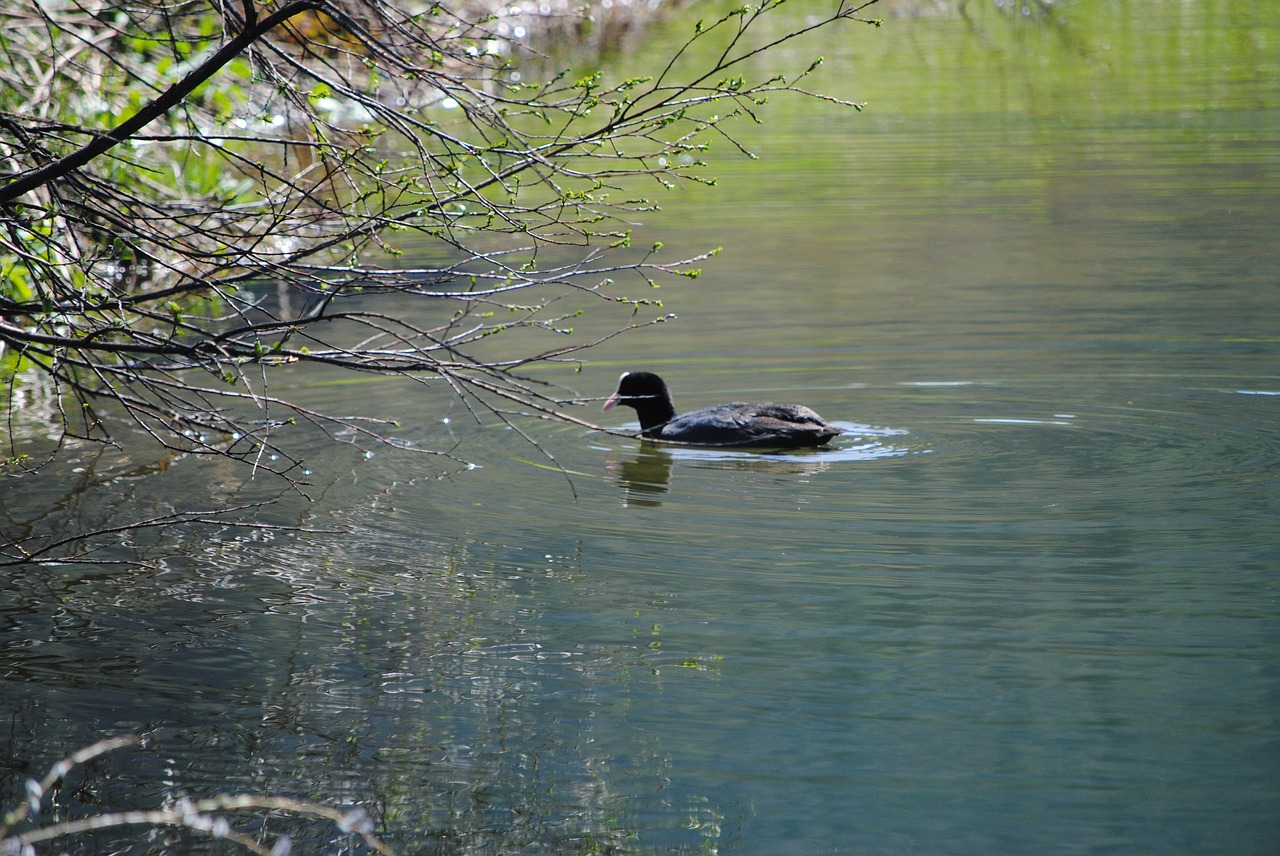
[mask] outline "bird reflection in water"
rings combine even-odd
[[[669,492],[674,465],[678,462],[688,468],[749,471],[779,475],[814,475],[830,469],[833,461],[842,457],[827,451],[811,450],[780,450],[776,452],[747,452],[661,445],[645,442],[629,458],[606,460],[605,469],[613,475],[622,491],[621,500],[623,506],[661,506],[661,495]]]
[[[645,442],[637,452],[626,460],[611,460],[606,463],[606,469],[616,475],[618,484],[623,489],[621,498],[623,506],[661,506],[660,496],[669,490],[673,460],[669,450]]]

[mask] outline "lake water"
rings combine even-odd
[[[582,417],[622,428],[631,411],[597,412],[623,369],[661,371],[683,409],[741,398],[800,400],[850,429],[830,450],[782,455],[661,449],[555,422],[520,423],[557,462],[496,421],[476,426],[444,387],[315,375],[290,379],[309,404],[398,414],[407,442],[456,449],[475,469],[382,447],[369,457],[300,436],[314,472],[313,503],[285,499],[257,516],[304,532],[195,527],[143,532],[99,552],[101,563],[7,570],[0,605],[0,706],[8,767],[0,794],[8,808],[56,757],[107,734],[143,732],[148,745],[106,757],[55,793],[55,813],[158,805],[179,795],[252,790],[364,807],[399,853],[974,854],[1275,854],[1280,842],[1280,36],[1275,9],[1265,2],[1124,3],[1082,0],[1044,18],[977,2],[827,35],[778,59],[783,65],[825,54],[822,89],[869,103],[862,114],[782,99],[745,136],[761,161],[716,155],[720,187],[675,191],[638,233],[678,254],[724,246],[699,277],[661,290],[677,321],[616,339],[592,352],[581,374],[542,372],[598,401]],[[0,486],[5,535],[69,531],[163,511],[245,503],[275,489],[230,466],[73,448],[42,476]],[[270,824],[319,852],[346,852],[347,840],[325,827]],[[193,840],[156,833],[130,852],[190,852]],[[657,47],[692,24],[650,34]]]

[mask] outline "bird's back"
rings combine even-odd
[[[842,432],[808,407],[785,404],[733,402],[700,409],[681,415],[662,426],[655,434],[660,439],[710,446],[749,446],[787,448],[823,445]]]

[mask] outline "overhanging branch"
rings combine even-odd
[[[296,0],[258,22],[253,0],[244,0],[245,21],[241,31],[191,73],[177,82],[155,99],[142,107],[131,117],[74,152],[9,183],[0,189],[0,206],[9,204],[28,192],[38,188],[50,181],[78,169],[139,132],[147,125],[164,115],[265,34],[300,12],[321,8],[315,0]]]

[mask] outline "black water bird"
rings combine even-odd
[[[620,376],[617,390],[603,403],[605,412],[619,404],[636,409],[644,438],[707,446],[782,448],[812,447],[825,444],[844,431],[829,423],[809,407],[790,404],[732,402],[700,409],[677,416],[669,388],[658,375],[648,372],[627,372]]]

